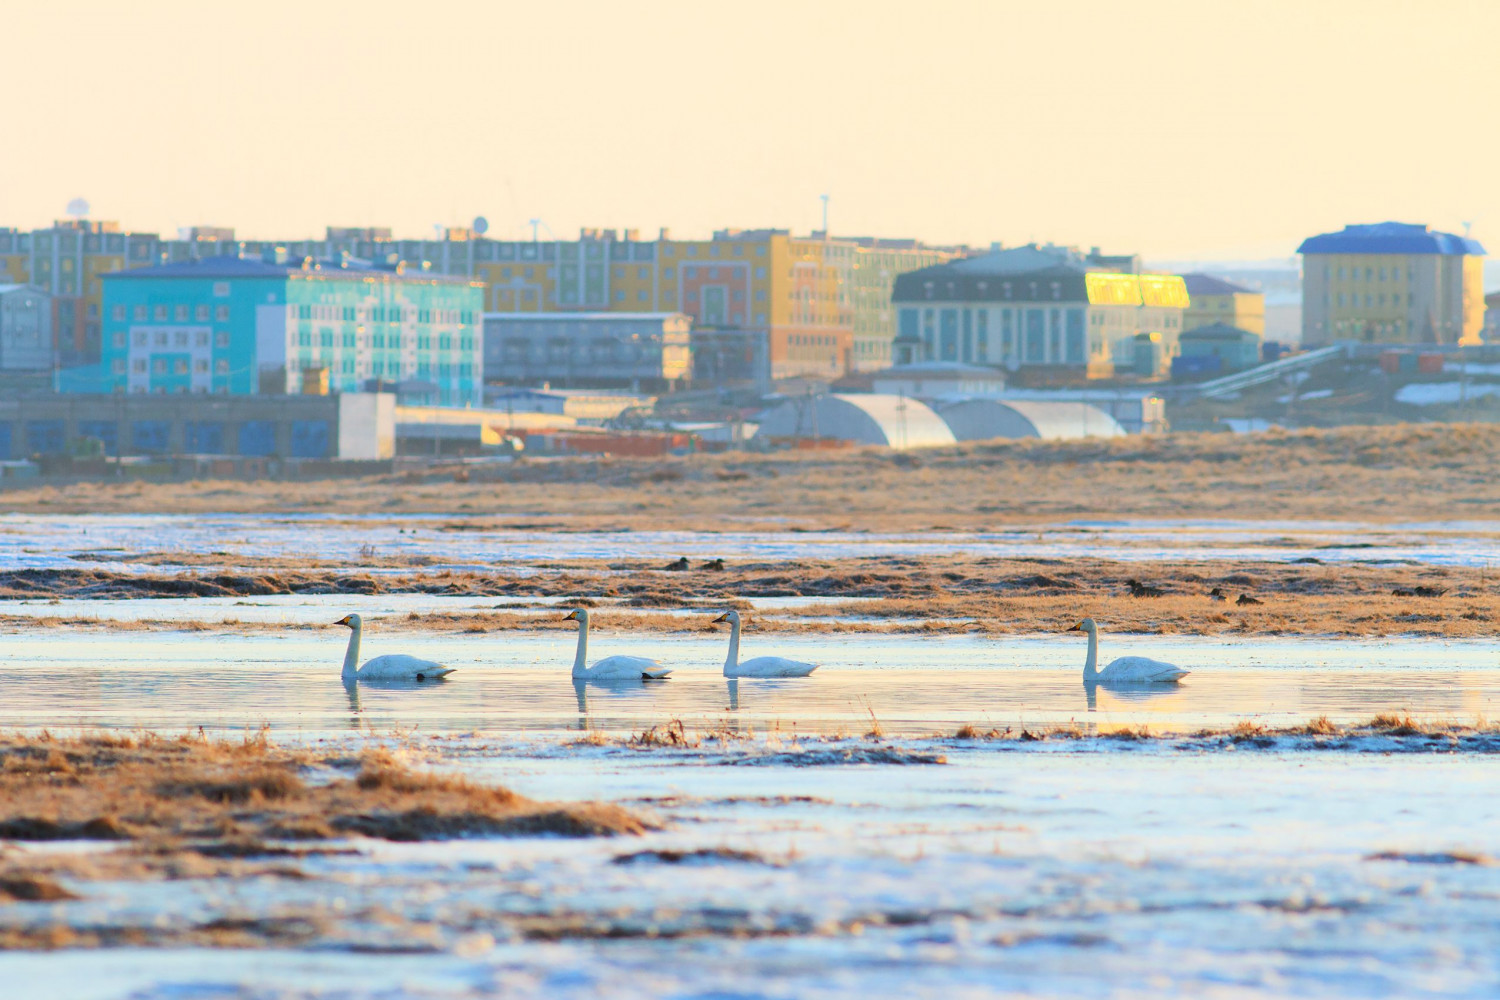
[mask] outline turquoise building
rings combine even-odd
[[[227,394],[394,391],[403,404],[473,406],[481,404],[483,375],[482,282],[398,265],[376,266],[350,258],[287,260],[283,254],[260,257],[210,257],[104,274],[101,364],[62,371],[58,383],[65,393],[210,393]]]

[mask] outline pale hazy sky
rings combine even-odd
[[[973,242],[1050,240],[1163,257],[1290,256],[1302,236],[1355,222],[1397,219],[1457,230],[1465,220],[1500,253],[1499,4],[1498,0],[1061,2],[599,0],[286,2],[7,1],[0,12],[7,92],[0,121],[0,225],[45,226],[77,195],[93,203],[93,216],[166,235],[188,224],[234,225],[243,238],[317,236],[325,225],[387,225],[412,238],[486,214],[494,236],[523,237],[533,216],[562,238],[587,225],[699,236],[721,226],[817,228],[821,193],[830,192],[833,231]]]

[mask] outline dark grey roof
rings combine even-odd
[[[1190,297],[1194,295],[1222,295],[1251,293],[1255,290],[1234,283],[1212,275],[1201,273],[1189,273],[1182,276]]]
[[[1252,332],[1223,323],[1213,323],[1207,325],[1183,331],[1180,335],[1180,339],[1217,340],[1241,340],[1248,338],[1261,339],[1259,335]]]
[[[897,275],[891,300],[900,304],[927,301],[1083,301],[1087,300],[1086,271],[1069,267],[1057,267],[1019,274],[999,276],[982,273],[965,273],[945,264]]]

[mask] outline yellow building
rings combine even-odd
[[[1183,330],[1187,331],[1219,324],[1251,332],[1264,338],[1265,329],[1265,295],[1209,274],[1194,273],[1182,275],[1190,301],[1183,317]]]
[[[1483,264],[1484,248],[1474,239],[1430,230],[1427,226],[1389,223],[1347,226],[1343,231],[1306,239],[1298,250],[1303,256],[1303,345],[1318,346],[1345,340],[1384,343],[1479,344],[1484,321]]]

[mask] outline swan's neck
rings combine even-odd
[[[1088,643],[1087,656],[1083,675],[1085,680],[1090,680],[1098,677],[1097,663],[1098,645],[1097,632],[1091,630],[1088,634]]]
[[[728,653],[725,663],[725,670],[726,674],[736,668],[738,664],[738,659],[741,627],[739,622],[731,621],[731,630]]]
[[[358,666],[358,661],[361,639],[361,626],[356,625],[351,628],[351,633],[344,660],[342,672],[342,676],[346,681],[356,677]]]
[[[574,664],[572,670],[572,675],[576,677],[586,675],[586,666],[588,631],[588,624],[587,619],[578,619],[578,638]]]

